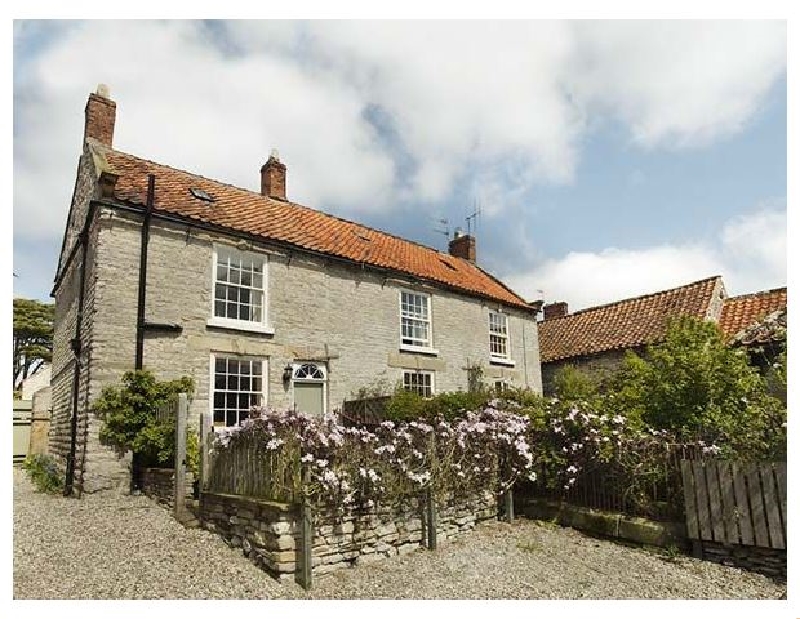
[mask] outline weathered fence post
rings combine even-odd
[[[504,518],[507,523],[513,523],[514,519],[514,508],[513,491],[513,487],[509,486],[504,493]]]
[[[427,488],[425,497],[426,505],[426,534],[427,550],[436,550],[437,544],[437,523],[436,504],[431,487]]]
[[[208,426],[209,417],[208,413],[202,413],[200,419],[199,450],[200,461],[199,464],[199,488],[201,492],[207,488],[209,480],[209,460],[210,440]]]
[[[180,393],[178,397],[176,415],[176,425],[174,475],[174,515],[178,521],[183,522],[186,515],[186,451],[187,429],[188,397],[186,393]]]
[[[312,585],[312,558],[313,536],[313,521],[311,505],[307,494],[308,470],[304,466],[303,475],[303,486],[301,495],[300,512],[300,524],[301,528],[300,545],[300,568],[298,572],[298,577],[299,583],[305,590],[309,590]]]

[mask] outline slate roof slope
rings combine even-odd
[[[583,310],[539,323],[539,338],[541,361],[543,363],[618,349],[630,348],[656,342],[664,336],[668,319],[681,315],[687,315],[706,318],[717,284],[721,282],[721,276],[715,276],[679,287]]]
[[[751,326],[769,314],[781,310],[785,310],[787,306],[787,288],[783,287],[729,298],[725,300],[719,324],[728,339],[733,338],[741,331]]]
[[[291,244],[304,249],[408,274],[448,286],[470,294],[489,298],[510,306],[531,309],[531,305],[495,278],[470,262],[413,242],[291,202],[264,197],[260,194],[107,148],[104,153],[111,170],[119,176],[113,193],[117,201],[142,205],[146,202],[147,174],[154,173],[156,178],[155,212],[170,213],[183,218],[217,225],[233,231]],[[201,189],[213,197],[212,203],[193,196],[189,188]]]

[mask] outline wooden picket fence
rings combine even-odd
[[[267,450],[251,436],[246,435],[240,438],[235,449],[208,450],[207,477],[203,481],[204,491],[216,493],[245,496],[286,503],[292,503],[300,501],[301,479],[302,472],[298,453],[296,458],[287,460],[286,455]]]
[[[682,460],[681,467],[683,482],[687,532],[689,539],[781,549],[786,548],[786,520],[787,516],[786,487],[786,463],[763,464],[743,463],[720,460]]]

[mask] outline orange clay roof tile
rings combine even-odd
[[[743,329],[747,328],[774,311],[785,309],[787,305],[787,288],[784,287],[730,298],[725,300],[719,324],[727,338],[732,338]]]
[[[539,323],[539,335],[541,362],[545,363],[618,349],[625,349],[652,343],[664,337],[668,319],[682,314],[705,318],[720,276],[715,276],[676,288],[587,309]]]
[[[265,197],[260,194],[133,156],[119,151],[109,149],[104,151],[108,164],[119,177],[115,186],[114,198],[122,202],[143,205],[146,200],[147,174],[155,174],[155,211],[217,225],[237,232],[295,245],[305,249],[377,267],[405,273],[474,295],[489,298],[507,305],[530,309],[530,305],[498,280],[469,261],[451,256],[425,246],[297,204]],[[190,188],[202,189],[213,197],[213,203],[197,199],[190,193]]]

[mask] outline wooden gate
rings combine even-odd
[[[32,415],[32,402],[29,400],[13,400],[13,463],[20,463],[24,461],[28,453],[30,440],[30,434]]]
[[[743,463],[719,460],[682,460],[681,465],[684,493],[687,533],[691,540],[747,545],[779,549],[786,549],[786,463]]]

